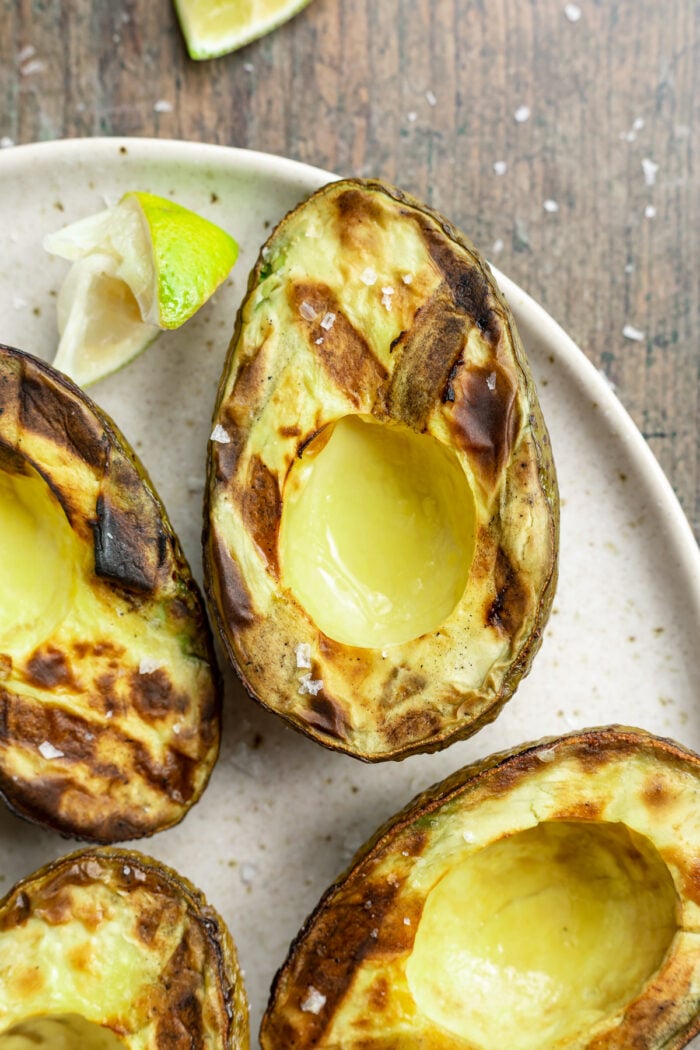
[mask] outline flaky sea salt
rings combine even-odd
[[[417,114],[415,111],[411,111],[407,113],[407,118],[409,122],[414,123],[417,119]]]
[[[644,212],[645,217],[650,219],[655,217],[657,213],[655,206],[651,205],[646,205]]]
[[[312,305],[305,300],[303,300],[299,307],[299,313],[304,320],[312,321],[317,317],[317,312]]]
[[[582,15],[581,9],[577,4],[571,3],[567,3],[564,8],[564,12],[565,16],[570,22],[575,23],[581,19]]]
[[[309,669],[312,667],[311,661],[311,647],[309,643],[299,643],[295,649],[296,668]]]
[[[321,993],[312,985],[307,988],[307,994],[300,1004],[301,1011],[318,1015],[326,1002],[326,996]]]
[[[437,102],[436,96],[432,90],[426,90],[425,95],[426,99],[429,105],[432,107],[436,106]]]
[[[173,108],[173,104],[165,99],[158,99],[153,106],[154,111],[158,113],[167,113],[172,112]]]
[[[492,251],[494,254],[498,254],[502,252],[504,248],[504,242],[502,238],[497,238],[493,243],[492,247]]]
[[[655,185],[657,173],[659,169],[659,165],[651,159],[644,157],[641,162],[646,185],[650,187]]]
[[[377,279],[376,271],[371,267],[366,267],[360,276],[360,279],[366,286],[371,287],[376,283]]]
[[[387,311],[390,311],[392,307],[392,299],[396,291],[390,286],[384,286],[381,290],[382,295],[381,300],[382,304]]]
[[[334,324],[336,318],[336,314],[332,312],[327,312],[322,319],[320,323],[321,327],[326,331],[330,331]]]
[[[490,391],[494,391],[496,388],[496,382],[497,378],[495,372],[491,372],[487,377],[486,382],[487,386]]]
[[[160,668],[162,666],[162,662],[151,657],[143,657],[140,662],[139,667],[139,675],[150,675]]]
[[[39,744],[38,749],[43,758],[50,760],[56,759],[64,757],[64,752],[57,748],[48,741],[44,741]]]
[[[558,202],[552,199],[546,199],[543,203],[543,207],[546,212],[551,213],[555,213],[559,211],[559,206]]]
[[[228,433],[220,424],[216,424],[210,436],[210,440],[216,443],[226,444],[230,443],[231,439]]]
[[[530,108],[526,105],[521,105],[515,110],[514,117],[515,121],[519,123],[524,123],[530,118],[531,112]]]
[[[406,285],[412,284],[414,277],[413,273],[407,273],[402,276],[402,282]]]
[[[554,748],[547,748],[536,752],[536,756],[540,762],[548,764],[554,761],[556,756],[556,752]]]
[[[307,673],[301,677],[298,692],[301,696],[307,694],[315,696],[318,694],[323,687],[323,680],[319,679],[313,679],[311,673]]]
[[[500,160],[493,163],[493,169],[496,175],[501,176],[505,175],[507,171],[508,167],[505,161]]]
[[[34,59],[27,62],[20,67],[19,71],[21,76],[31,76],[42,72],[45,68],[45,64],[42,60]]]
[[[625,324],[622,331],[623,336],[628,340],[642,342],[645,338],[645,332],[639,329],[630,324]]]

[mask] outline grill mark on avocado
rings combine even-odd
[[[329,286],[320,282],[298,280],[288,284],[289,304],[296,322],[305,332],[309,349],[319,360],[334,383],[347,397],[356,408],[364,401],[370,406],[374,401],[378,390],[387,378],[388,372],[374,354],[362,333],[355,328],[344,314],[334,293]],[[303,318],[299,311],[302,303],[307,303],[316,312],[316,319],[308,321]],[[321,321],[326,313],[335,313],[335,320],[331,328],[327,330],[321,327]]]
[[[62,753],[59,759],[45,760],[47,769],[52,762],[60,762],[56,772],[35,777],[31,781],[13,780],[9,804],[20,814],[74,836],[82,834],[83,822],[88,821],[89,836],[98,842],[142,835],[149,825],[138,816],[138,809],[123,815],[101,815],[100,800],[91,796],[92,786],[84,794],[80,779],[72,777],[71,764],[88,765],[92,777],[114,784],[128,784],[138,775],[159,795],[186,802],[193,798],[199,755],[192,757],[177,751],[173,747],[167,748],[162,763],[156,760],[145,745],[120,731],[118,727],[89,721],[60,707],[23,698],[6,690],[0,690],[0,744],[6,749],[15,747],[38,752],[41,744],[47,741]],[[74,797],[63,813],[63,796],[67,793],[80,796],[80,800]],[[206,733],[201,733],[201,751],[207,746]],[[8,763],[4,760],[2,777],[5,781]]]
[[[321,691],[318,695],[308,697],[308,707],[301,712],[301,717],[306,724],[313,726],[329,736],[341,740],[347,738],[349,727],[342,706],[332,697]]]
[[[458,369],[450,380],[452,395],[445,411],[457,444],[464,449],[484,477],[491,479],[496,478],[509,460],[517,439],[520,423],[516,386],[495,362],[492,367],[469,366]]]
[[[19,398],[18,425],[19,431],[27,430],[46,438],[55,446],[66,449],[69,455],[83,461],[97,473],[103,473],[107,460],[108,442],[102,426],[91,419],[75,397],[71,396],[53,381],[43,375],[37,376],[33,364],[21,362],[21,379],[18,394]]]
[[[151,723],[158,721],[172,714],[184,715],[190,707],[188,698],[174,689],[171,679],[163,668],[159,668],[145,675],[135,671],[129,676],[130,698],[139,714],[146,722]]]
[[[388,413],[396,420],[420,430],[424,429],[427,418],[441,399],[457,361],[461,358],[466,338],[464,318],[454,307],[447,286],[443,282],[430,299],[416,312],[412,326],[401,334],[392,344],[395,363],[387,401]]]
[[[219,530],[213,528],[208,534],[207,539],[213,570],[213,580],[218,581],[217,594],[221,604],[225,624],[243,628],[256,622],[256,616],[252,598],[247,588],[238,563],[232,558],[225,541]]]
[[[520,629],[528,608],[529,596],[522,584],[520,575],[513,567],[503,548],[498,548],[494,570],[494,581],[496,594],[486,613],[486,623],[513,638]]]
[[[391,915],[400,888],[387,882],[364,881],[356,871],[352,884],[344,886],[336,893],[331,892],[307,922],[296,940],[301,943],[308,932],[303,951],[293,958],[291,973],[285,973],[285,984],[292,992],[286,1010],[267,1016],[265,1023],[266,1044],[278,1047],[314,1046],[319,1043],[330,1021],[334,1019],[337,1009],[362,961],[377,950],[377,940],[371,936],[373,928],[381,929],[386,918]],[[318,1014],[299,1012],[294,990],[305,990],[312,985],[326,1000]],[[271,995],[271,1002],[276,994],[278,974]]]
[[[493,304],[493,294],[487,278],[474,257],[465,258],[465,249],[455,250],[452,231],[447,224],[440,229],[419,212],[413,210],[401,212],[403,216],[410,217],[418,226],[429,253],[443,275],[448,286],[456,309],[471,320],[479,329],[487,341],[493,348],[497,347],[501,332],[501,319]]]
[[[244,524],[266,561],[268,569],[275,578],[279,578],[278,538],[282,507],[282,500],[276,475],[271,471],[259,456],[255,455],[250,459],[245,487],[238,495]]]
[[[112,501],[109,495],[101,493],[96,499],[96,520],[92,522],[95,574],[128,590],[143,594],[152,593],[156,585],[156,567],[149,556],[151,548],[148,537],[143,534],[143,522],[132,512],[126,512]],[[158,548],[160,559],[163,548]]]
[[[51,646],[36,650],[27,661],[25,671],[25,679],[33,685],[48,690],[63,686],[76,688],[76,686],[70,666],[63,652]]]

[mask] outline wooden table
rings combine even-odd
[[[19,0],[0,0],[0,135],[3,145],[75,136],[127,135],[193,139],[287,155],[344,174],[381,176],[430,201],[465,230],[490,259],[544,305],[611,381],[669,477],[694,528],[700,537],[700,143],[697,130],[700,113],[700,9],[694,0],[475,0],[316,0],[292,22],[236,54],[199,64],[188,59],[170,0],[65,0],[49,4]]]

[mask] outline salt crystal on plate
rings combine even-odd
[[[573,3],[568,3],[565,5],[564,12],[566,17],[570,22],[575,23],[579,21],[582,15],[581,7]]]
[[[543,202],[543,207],[546,212],[551,213],[555,213],[559,211],[559,205],[554,199],[548,199]]]
[[[498,254],[503,251],[504,246],[504,242],[501,238],[497,238],[494,242],[492,246],[492,250],[494,254]]]
[[[407,115],[407,117],[408,121],[412,123],[416,121],[417,119],[417,113],[414,111],[410,111]]]
[[[655,206],[651,205],[647,205],[645,208],[644,214],[646,218],[654,218],[657,212]]]
[[[0,149],[4,149],[9,148],[15,145],[14,140],[8,136],[2,136],[0,139]]]
[[[526,105],[520,105],[516,110],[514,114],[514,118],[516,122],[521,123],[526,122],[530,118],[531,112],[530,108]]]
[[[656,175],[660,166],[649,158],[643,158],[641,162],[646,185],[650,187],[654,185],[656,181]]]
[[[507,162],[500,160],[493,163],[493,169],[496,175],[501,176],[507,173]]]
[[[432,90],[427,90],[425,94],[426,99],[428,103],[432,108],[437,104],[437,99],[435,95]]]
[[[625,324],[622,331],[623,336],[628,340],[642,342],[645,338],[645,333],[639,329],[630,324]]]
[[[153,108],[155,112],[160,113],[167,113],[172,112],[174,106],[170,102],[164,99],[158,99],[154,104]]]

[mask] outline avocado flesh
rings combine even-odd
[[[677,930],[677,897],[670,872],[652,843],[619,824],[551,823],[545,823],[491,844],[451,870],[428,894],[406,969],[408,986],[419,1010],[436,1023],[482,1050],[493,1050],[506,1045],[516,1050],[545,1050],[570,1043],[633,1000],[660,966]]]
[[[700,1031],[700,905],[696,877],[700,843],[700,757],[667,740],[624,727],[610,727],[547,740],[469,766],[424,793],[378,831],[329,890],[302,928],[275,980],[260,1036],[262,1050],[374,1050],[560,1050],[624,1050],[635,1045],[652,1050],[679,1050]]]
[[[15,659],[31,651],[44,641],[65,618],[73,602],[81,568],[80,547],[69,525],[63,510],[47,484],[34,469],[25,464],[26,473],[15,474],[0,470],[0,630],[0,651]]]
[[[336,641],[357,646],[376,647],[409,641],[438,627],[452,612],[466,587],[474,546],[474,507],[470,487],[454,453],[430,437],[397,425],[387,426],[346,415],[311,443],[292,467],[285,488],[280,543],[282,576],[323,633]]]
[[[20,351],[0,345],[0,721],[0,793],[15,813],[67,835],[105,843],[140,837],[177,823],[202,794],[218,753],[220,733],[220,682],[202,599],[164,509],[137,458],[113,423],[76,387],[48,365]]]
[[[21,1050],[37,1043],[75,1050],[156,1050],[168,1046],[197,1046],[205,1050],[248,1050],[247,1005],[233,942],[220,917],[182,876],[153,859],[132,851],[89,849],[63,857],[19,883],[0,904],[0,1049]]]
[[[220,383],[210,442],[204,547],[205,581],[227,652],[249,694],[319,742],[370,762],[442,748],[491,721],[516,689],[540,645],[557,578],[558,498],[551,448],[526,359],[507,306],[478,252],[445,218],[392,187],[376,181],[346,180],[324,187],[287,216],[266,242],[249,283]]]

